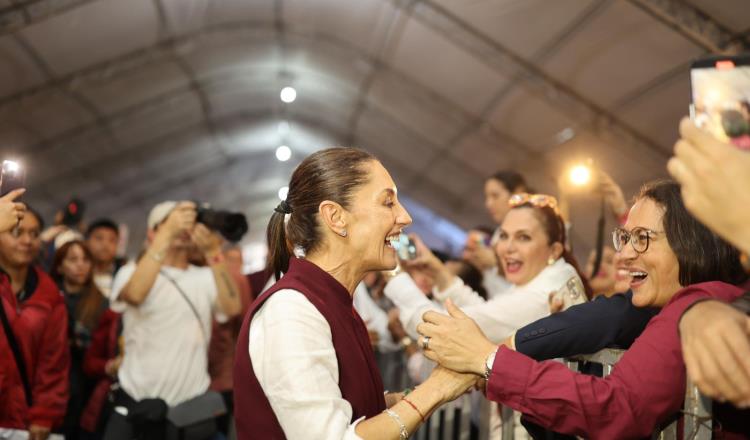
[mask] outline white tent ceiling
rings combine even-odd
[[[47,215],[73,194],[88,201],[91,217],[105,214],[130,224],[136,238],[141,237],[146,212],[154,203],[167,198],[205,199],[221,207],[235,206],[248,214],[257,237],[277,200],[276,194],[302,156],[325,146],[346,144],[364,147],[383,159],[403,193],[463,227],[487,222],[481,194],[482,179],[498,169],[513,168],[523,172],[538,190],[554,191],[554,176],[576,158],[591,157],[632,194],[643,181],[664,175],[679,118],[688,111],[688,62],[704,53],[748,47],[750,9],[746,0],[334,0],[0,0],[0,146],[3,157],[16,156],[28,166],[29,202]],[[578,242],[590,244],[597,208],[585,199],[574,205]],[[290,105],[279,101],[279,90],[288,84],[298,89],[298,99]],[[283,142],[295,151],[291,162],[277,162],[273,150]],[[565,129],[576,136],[565,142],[560,135]]]

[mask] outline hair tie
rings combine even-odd
[[[292,209],[286,201],[287,200],[282,200],[279,204],[274,210],[275,211],[282,214],[290,214],[292,213]]]

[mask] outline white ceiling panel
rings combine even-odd
[[[134,114],[119,119],[112,125],[117,137],[123,145],[130,146],[143,144],[164,135],[188,128],[203,121],[203,117],[200,103],[197,97],[192,94],[188,94],[165,100],[152,107],[145,108]]]
[[[124,72],[114,77],[104,76],[87,78],[76,84],[76,88],[104,113],[109,114],[141,104],[167,92],[185,88],[188,83],[188,79],[176,64],[170,61],[160,59],[139,68]]]
[[[406,131],[404,127],[397,124],[387,115],[375,109],[366,108],[363,112],[359,120],[357,132],[357,140],[362,139],[361,143],[366,143],[368,147],[379,152],[379,154],[390,156],[402,161],[411,169],[419,169],[423,163],[433,157],[436,153],[433,145],[429,144],[426,140]]]
[[[423,89],[410,82],[406,84],[402,78],[392,74],[380,73],[369,90],[368,99],[372,104],[432,142],[444,142],[457,134],[469,121],[465,113],[456,109],[439,96]]]
[[[222,23],[235,23],[239,21],[258,22],[273,22],[275,15],[276,2],[265,0],[222,0],[210,2],[207,11],[205,21],[207,25]]]
[[[49,140],[67,131],[91,122],[94,118],[91,114],[74,101],[67,95],[55,89],[51,89],[45,92],[39,93],[0,107],[0,115],[10,122],[15,122],[19,125],[27,128],[43,139]]]
[[[686,0],[690,3],[693,4],[710,15],[715,19],[735,32],[746,32],[750,27],[750,9],[746,0]]]
[[[676,79],[665,86],[651,92],[636,102],[620,110],[619,114],[623,119],[654,139],[667,151],[671,151],[671,148],[678,138],[678,125],[681,118],[688,115],[689,110],[690,84],[687,73],[683,77]]]
[[[377,54],[391,25],[398,17],[401,12],[397,11],[387,2],[380,0],[357,0],[356,4],[349,8],[343,5],[340,0],[318,0],[313,3],[308,0],[284,0],[283,5],[283,18],[294,30],[314,35],[321,33],[327,34],[350,45],[355,49],[371,56]]]
[[[524,57],[530,57],[553,39],[588,6],[601,0],[477,0],[471,1],[435,0],[439,5],[472,25],[489,37]]]
[[[561,130],[574,125],[575,121],[563,112],[550,106],[546,100],[535,95],[530,95],[522,89],[514,89],[493,112],[489,118],[491,124],[501,132],[509,134],[530,148],[531,152],[538,151],[547,151],[556,145],[556,136]]]
[[[5,36],[0,39],[0,97],[4,97],[20,91],[26,90],[32,87],[39,85],[44,82],[44,77],[25,51],[16,43],[11,36]]]
[[[410,20],[390,61],[401,73],[416,79],[438,94],[469,112],[479,114],[497,92],[507,84],[507,78],[497,72],[438,33],[415,20]],[[436,47],[440,48],[436,54]]]
[[[56,74],[64,74],[152,44],[156,41],[158,24],[152,0],[102,0],[96,2],[92,2],[23,29],[21,33]]]
[[[627,2],[614,2],[607,11],[596,18],[578,33],[544,64],[546,71],[597,103],[606,107],[662,74],[699,55],[701,50],[671,29],[658,22]]]

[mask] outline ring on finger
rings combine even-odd
[[[429,336],[423,336],[422,342],[422,346],[423,350],[428,350],[429,348],[429,344],[431,337]]]

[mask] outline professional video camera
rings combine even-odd
[[[195,203],[198,207],[196,221],[204,225],[210,229],[218,232],[229,241],[235,243],[241,240],[249,229],[245,214],[222,210],[213,210],[209,204],[203,204]]]

